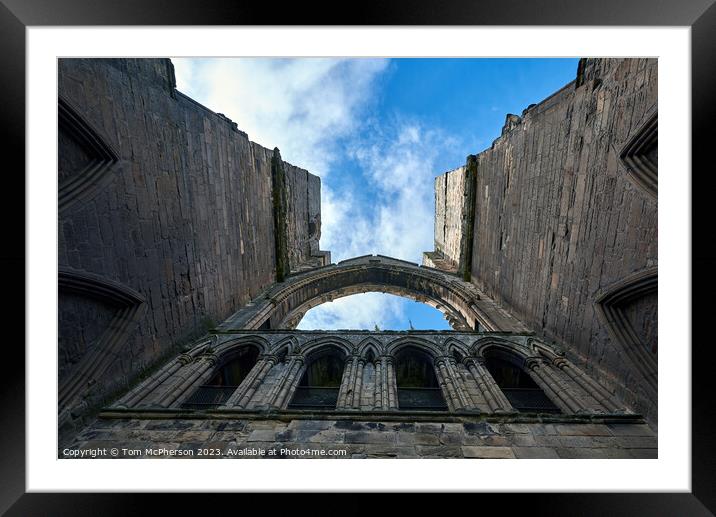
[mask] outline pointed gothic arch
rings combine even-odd
[[[357,347],[357,354],[367,359],[369,354],[372,354],[373,358],[379,357],[384,351],[384,347],[379,341],[372,337],[368,337],[359,343]]]
[[[474,330],[478,328],[490,331],[498,330],[522,332],[528,330],[517,319],[499,310],[495,303],[481,293],[477,287],[452,274],[404,261],[381,256],[368,255],[292,275],[274,285],[232,316],[220,326],[219,330],[254,329],[293,329],[309,309],[337,298],[365,292],[383,292],[413,299],[433,306],[444,314],[455,330]]]
[[[630,315],[630,308],[638,304],[651,306],[656,320],[656,312],[658,292],[658,267],[653,267],[635,273],[610,286],[596,295],[595,307],[599,316],[606,327],[612,339],[619,351],[623,353],[642,376],[646,383],[646,387],[656,396],[658,381],[658,372],[656,352],[656,343],[649,343],[650,339],[640,334],[634,324],[633,319]],[[654,334],[653,341],[657,340]]]

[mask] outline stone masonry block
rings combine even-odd
[[[501,459],[511,458],[515,458],[515,454],[510,447],[492,447],[470,446],[463,446],[462,450],[465,458]]]

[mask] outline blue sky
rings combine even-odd
[[[575,78],[578,59],[322,59],[316,58],[282,59],[236,58],[206,59],[174,59],[178,89],[213,110],[231,118],[254,141],[268,148],[279,147],[284,159],[322,177],[322,225],[321,248],[331,250],[333,262],[369,253],[380,254],[420,263],[422,251],[433,250],[434,177],[464,164],[467,155],[485,150],[500,133],[507,113],[519,114],[530,104],[539,102]],[[440,312],[426,305],[392,295],[377,293],[367,293],[334,300],[310,310],[299,325],[299,329],[373,329],[376,324],[382,329],[432,329],[449,329]]]

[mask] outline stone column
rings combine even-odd
[[[454,411],[462,408],[456,389],[447,367],[447,359],[444,357],[440,357],[435,360],[435,372],[441,389],[450,411]]]
[[[397,390],[393,360],[392,356],[381,356],[381,374],[382,380],[381,385],[382,409],[387,410],[398,409],[397,394]]]
[[[157,372],[150,376],[121,398],[114,406],[118,408],[130,408],[141,402],[145,399],[151,399],[153,395],[156,395],[155,390],[182,367],[191,362],[194,358],[188,354],[181,354],[177,359],[167,364]]]
[[[584,411],[584,407],[566,390],[559,383],[550,370],[546,361],[540,358],[528,358],[525,365],[530,376],[553,402],[561,409],[567,413],[576,413]]]
[[[253,395],[264,380],[271,368],[277,363],[278,359],[275,355],[268,354],[261,357],[254,366],[246,377],[229,398],[222,407],[229,408],[245,408]]]
[[[177,406],[188,397],[192,390],[195,389],[209,378],[213,372],[213,368],[218,360],[217,356],[213,354],[203,354],[198,357],[191,363],[179,370],[175,376],[176,380],[168,386],[166,390],[156,402],[159,406],[164,407]]]
[[[289,356],[287,365],[279,380],[278,380],[267,401],[268,406],[280,409],[283,407],[293,391],[295,385],[300,379],[297,374],[302,371],[304,360],[303,356],[297,355]]]
[[[553,360],[553,364],[578,384],[587,393],[597,401],[606,411],[623,413],[624,409],[619,407],[614,401],[612,396],[605,388],[588,376],[569,361],[562,357],[557,357]]]
[[[476,410],[477,406],[472,399],[464,383],[464,381],[458,369],[457,362],[454,357],[448,357],[446,363],[446,368],[453,383],[460,403],[461,409]]]
[[[361,409],[362,390],[363,384],[363,377],[364,373],[365,361],[362,357],[358,357],[357,361],[356,374],[354,385],[352,407],[354,409]]]
[[[359,356],[355,355],[348,359],[345,367],[338,398],[337,408],[346,409],[360,408],[360,403],[363,371],[366,360]]]
[[[385,368],[387,369],[388,393],[389,409],[393,410],[398,408],[397,386],[395,370],[393,361],[393,357],[386,357]]]
[[[354,378],[357,361],[355,356],[349,356],[345,364],[339,391],[337,402],[337,408],[343,408],[352,406],[352,391],[354,388]]]
[[[510,413],[515,411],[506,397],[494,380],[492,376],[484,365],[484,358],[466,357],[464,362],[476,382],[479,389],[486,401],[491,411],[495,413]]]
[[[376,358],[374,365],[374,373],[375,377],[374,388],[374,396],[373,409],[383,409],[384,405],[383,406],[382,388],[383,384],[382,379],[382,361],[380,358]]]

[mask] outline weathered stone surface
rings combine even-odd
[[[194,456],[186,455],[181,457],[198,457],[200,449],[211,453],[208,457],[241,459],[256,458],[256,455],[230,454],[228,450],[264,450],[264,455],[258,457],[311,458],[327,457],[317,455],[279,454],[281,448],[296,451],[346,451],[344,458],[639,458],[657,457],[656,437],[620,435],[620,424],[585,424],[611,433],[611,435],[544,435],[545,425],[539,422],[510,424],[512,428],[523,432],[505,432],[506,426],[484,421],[415,423],[390,421],[374,421],[358,422],[335,420],[295,419],[288,422],[269,418],[260,421],[237,419],[229,420],[206,418],[195,420],[200,425],[187,429],[169,430],[177,420],[151,421],[139,419],[110,420],[113,426],[96,427],[83,433],[68,448],[74,450],[115,447],[141,451],[140,457],[160,457],[156,452],[164,448],[194,451]],[[478,433],[458,432],[462,428],[490,431]],[[226,431],[225,424],[240,428],[245,431]],[[155,451],[155,456],[146,455],[147,448]],[[277,449],[277,455],[269,455],[268,449]],[[60,457],[67,457],[62,447],[59,453]],[[362,429],[350,428],[362,423]],[[635,425],[624,423],[625,428]]]
[[[654,382],[634,361],[629,347],[640,346],[656,360],[657,300],[655,287],[621,306],[619,324],[629,325],[639,343],[624,343],[600,314],[598,301],[603,293],[633,275],[657,266],[657,199],[636,185],[620,155],[620,149],[641,130],[657,108],[657,59],[585,59],[580,63],[579,78],[541,102],[527,108],[522,116],[508,115],[502,134],[491,147],[478,154],[474,209],[474,231],[471,237],[463,235],[461,216],[466,198],[459,186],[465,166],[436,178],[435,252],[426,255],[425,263],[438,268],[454,263],[460,240],[472,243],[471,280],[503,308],[539,334],[562,345],[568,357],[616,394],[628,408],[645,415],[655,426],[657,408]]]
[[[90,273],[133,290],[142,295],[147,310],[129,327],[120,352],[111,349],[102,356],[102,371],[89,371],[75,397],[83,403],[68,401],[77,416],[87,411],[90,405],[131,382],[139,372],[176,347],[205,332],[276,280],[270,165],[273,152],[252,142],[226,117],[211,111],[175,90],[173,67],[168,59],[59,59],[58,94],[77,114],[81,131],[72,131],[60,120],[60,193],[84,197],[59,213],[58,262],[70,272]],[[60,288],[59,336],[60,382],[71,377],[107,331],[113,318],[121,317],[122,308],[103,302],[90,293],[67,292]],[[286,162],[288,249],[292,269],[325,264],[316,262],[320,232],[320,179]],[[81,150],[87,147],[75,134],[82,134],[83,123],[116,154],[118,167],[107,173],[107,179],[89,195],[78,186],[72,192],[70,180],[81,180],[91,157]],[[80,185],[94,185],[89,179]]]
[[[463,446],[462,450],[465,458],[501,459],[516,458],[511,448],[507,447],[492,447],[470,446]]]
[[[512,450],[516,458],[537,459],[547,459],[560,458],[554,448],[540,447],[512,447]]]

